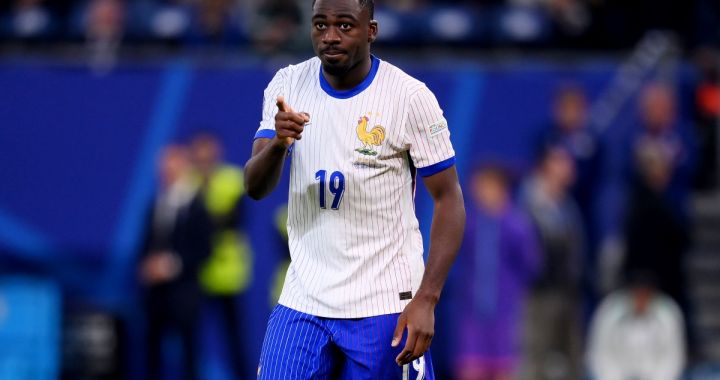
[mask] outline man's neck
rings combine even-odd
[[[369,55],[367,58],[359,62],[348,71],[340,75],[333,75],[329,73],[323,68],[323,75],[325,79],[334,90],[343,91],[352,89],[359,85],[368,75],[372,67],[372,60]]]

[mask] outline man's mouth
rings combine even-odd
[[[322,55],[329,59],[337,59],[346,54],[345,53],[345,52],[341,50],[335,49],[327,49],[322,52]]]

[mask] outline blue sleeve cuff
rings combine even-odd
[[[273,138],[277,135],[276,134],[275,130],[269,129],[261,129],[256,132],[254,139],[263,138]]]
[[[273,139],[276,135],[276,131],[271,129],[261,129],[256,132],[254,139],[263,138],[268,138]],[[288,152],[288,156],[293,150],[294,144],[293,144],[289,147]]]
[[[440,172],[454,165],[455,163],[455,156],[454,156],[447,159],[426,167],[420,168],[417,169],[418,173],[423,177],[427,177]]]

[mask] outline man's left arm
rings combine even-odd
[[[406,307],[399,317],[392,343],[393,348],[399,344],[405,328],[407,328],[407,338],[405,346],[396,359],[398,366],[410,363],[423,355],[429,347],[434,335],[434,311],[451,266],[456,256],[461,243],[465,225],[465,212],[462,194],[455,165],[439,172],[423,178],[424,183],[434,201],[434,208],[431,229],[429,254],[421,284],[412,300]]]

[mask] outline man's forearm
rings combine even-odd
[[[279,181],[287,154],[288,149],[273,139],[257,139],[253,146],[253,155],[245,165],[244,176],[247,192],[250,197],[257,200],[262,198],[269,194],[275,187]]]
[[[437,303],[451,266],[455,259],[461,243],[465,224],[465,211],[461,191],[458,184],[457,188],[444,194],[439,198],[435,200],[433,219],[431,229],[429,254],[421,285],[416,295],[417,298],[423,298],[435,304]]]

